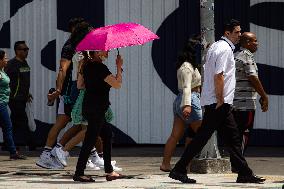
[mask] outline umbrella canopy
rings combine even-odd
[[[95,50],[103,50],[105,51],[113,49],[118,48],[136,45],[141,45],[149,41],[160,38],[148,29],[141,25],[136,23],[121,23],[119,24],[111,25],[95,29],[89,32],[80,43],[76,46],[76,51]]]

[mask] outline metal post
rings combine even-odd
[[[202,66],[205,62],[205,58],[207,50],[210,45],[210,44],[214,43],[215,39],[215,35],[214,16],[214,0],[200,0],[200,9],[201,29],[202,43],[203,47],[201,52],[201,56]],[[215,131],[214,133],[202,150],[200,155],[199,158],[221,158],[218,147],[217,142],[217,135]]]

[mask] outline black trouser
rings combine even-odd
[[[203,119],[202,124],[195,137],[189,145],[188,145],[179,161],[176,164],[174,168],[175,171],[186,174],[186,167],[196,154],[200,152],[216,129],[220,135],[228,145],[231,156],[231,161],[233,165],[239,168],[239,175],[251,175],[253,171],[249,168],[247,163],[241,152],[241,148],[240,135],[232,113],[231,108],[229,104],[224,104],[215,110],[216,104],[212,104],[214,105],[205,106],[205,111]]]
[[[102,111],[97,111],[90,113],[90,112],[85,114],[84,116],[85,116],[88,122],[87,130],[85,136],[78,160],[76,168],[75,175],[80,176],[84,175],[84,169],[86,168],[86,164],[92,149],[95,145],[97,139],[99,135],[100,135],[103,141],[103,153],[104,163],[105,173],[109,173],[113,172],[113,168],[111,164],[111,145],[112,133],[111,129],[110,124],[106,124],[105,119],[105,114],[106,110]]]
[[[32,140],[32,133],[29,128],[27,115],[25,110],[26,106],[26,101],[22,100],[14,100],[10,99],[9,104],[8,104],[11,111],[11,113],[10,117],[12,122],[13,128],[13,133],[15,144],[16,145],[26,145],[31,146],[33,141]]]

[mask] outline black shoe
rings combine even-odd
[[[262,177],[260,177],[253,175],[249,175],[245,176],[241,175],[238,175],[236,182],[239,183],[261,183],[265,181],[266,179]]]
[[[26,156],[18,154],[17,152],[16,154],[10,155],[10,160],[25,160],[28,158]]]
[[[182,182],[183,183],[196,183],[196,180],[192,179],[191,179],[185,174],[177,172],[173,170],[171,171],[170,172],[169,177],[175,180],[178,180]]]
[[[262,180],[262,182],[266,181],[266,178],[254,175],[255,177],[261,180]]]
[[[238,173],[239,172],[235,167],[231,166],[231,169],[232,173]]]

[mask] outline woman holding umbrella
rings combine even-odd
[[[121,74],[123,61],[120,55],[118,55],[116,60],[117,70],[116,76],[112,75],[107,66],[102,63],[108,56],[108,50],[135,45],[140,45],[153,40],[158,39],[158,36],[140,24],[132,23],[121,23],[95,29],[88,33],[80,43],[76,46],[76,51],[84,51],[84,63],[82,71],[86,91],[83,103],[83,115],[87,120],[89,124],[85,135],[85,139],[83,143],[76,168],[76,171],[73,180],[83,182],[93,182],[94,180],[90,177],[84,176],[84,169],[91,151],[95,143],[99,133],[103,140],[103,153],[105,172],[107,173],[106,178],[109,181],[125,177],[114,172],[111,163],[111,136],[112,134],[110,126],[104,124],[105,120],[104,116],[109,106],[109,91],[111,87],[118,89],[121,87],[122,79]]]
[[[86,166],[87,161],[92,149],[95,144],[99,134],[102,137],[104,145],[103,146],[104,165],[106,176],[106,180],[109,181],[117,179],[124,177],[123,176],[113,171],[113,168],[111,164],[111,144],[112,132],[110,126],[107,124],[105,124],[105,113],[110,105],[109,98],[109,92],[112,87],[116,89],[120,89],[122,82],[122,67],[123,61],[120,55],[118,55],[116,60],[117,72],[115,76],[111,73],[105,64],[103,64],[103,61],[108,58],[108,51],[84,51],[84,62],[82,68],[80,72],[83,76],[86,91],[85,96],[83,102],[83,115],[88,121],[87,131],[86,132],[85,137],[80,153],[76,168],[75,174],[73,177],[73,181],[86,182],[94,182],[94,180],[89,176],[84,175],[84,170]]]

